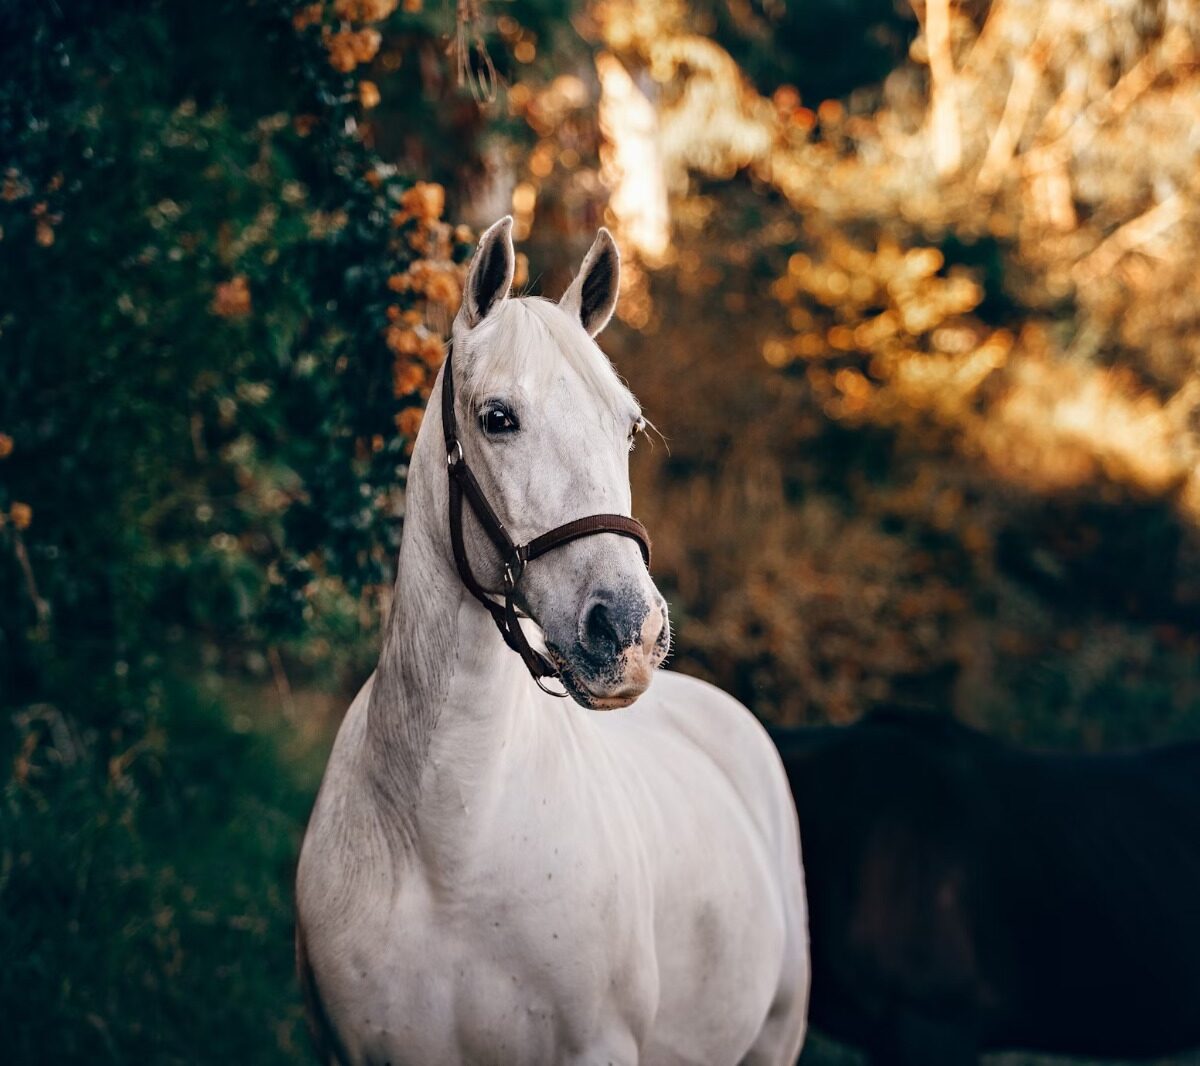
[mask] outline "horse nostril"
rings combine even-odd
[[[621,645],[620,636],[609,605],[602,600],[594,600],[586,610],[583,628],[583,642],[588,651],[595,652],[605,651],[613,654]]]
[[[662,606],[648,604],[643,596],[631,591],[611,591],[602,589],[591,593],[579,617],[578,638],[583,651],[596,662],[603,662],[621,655],[627,648],[638,648],[647,657],[652,656],[666,624],[666,616]]]

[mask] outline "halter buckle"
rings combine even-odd
[[[454,439],[452,448],[447,452],[447,468],[452,471],[464,460],[464,454],[461,443],[458,439]]]
[[[522,555],[520,545],[514,551],[509,560],[504,563],[503,574],[506,593],[513,593],[523,573],[525,565],[525,561]]]

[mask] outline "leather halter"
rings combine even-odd
[[[468,466],[458,434],[454,403],[453,350],[448,346],[442,377],[442,424],[446,449],[449,486],[449,523],[453,554],[462,583],[490,613],[507,645],[520,656],[536,683],[549,694],[562,697],[568,695],[545,688],[540,679],[559,677],[559,672],[547,657],[530,647],[520,625],[514,595],[526,565],[553,550],[580,538],[610,532],[636,541],[648,568],[651,560],[651,543],[649,535],[642,523],[630,517],[614,514],[599,514],[576,519],[554,528],[524,544],[516,544],[487,500],[477,480]],[[464,496],[488,537],[499,551],[504,569],[503,604],[496,602],[475,577],[467,556],[463,530],[463,500]]]

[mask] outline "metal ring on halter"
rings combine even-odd
[[[448,468],[453,469],[464,459],[464,452],[460,441],[455,438],[454,443],[454,450],[449,451],[447,455],[447,462]]]
[[[541,678],[533,674],[533,679],[538,688],[547,694],[557,698],[567,698],[569,694],[564,687],[564,691],[558,692],[546,687]]]

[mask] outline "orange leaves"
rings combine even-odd
[[[35,222],[35,239],[37,244],[43,247],[48,247],[54,244],[55,240],[54,226],[58,225],[61,221],[61,214],[50,212],[46,201],[40,201],[33,206],[30,213]]]
[[[32,524],[33,509],[26,503],[19,501],[14,501],[10,506],[8,518],[16,530],[25,530]]]
[[[461,298],[462,267],[447,261],[415,260],[406,273],[393,275],[388,280],[388,288],[397,293],[412,293],[424,297],[431,302],[451,311],[456,309]]]
[[[461,295],[459,272],[453,265],[435,263],[428,260],[417,260],[412,266],[410,273],[414,290],[425,295],[427,299],[450,310],[457,308]]]
[[[31,189],[28,181],[16,167],[10,167],[5,170],[3,181],[0,185],[0,198],[7,202],[12,202],[30,195]]]
[[[293,14],[292,25],[298,33],[313,27],[321,27],[321,39],[327,52],[329,65],[342,74],[351,74],[358,66],[371,62],[378,52],[382,41],[382,34],[370,24],[380,22],[392,14],[398,6],[399,0],[335,0],[327,11],[326,3],[316,2],[304,5]],[[365,81],[359,84],[358,94],[361,106],[367,111],[380,103],[379,91],[373,82]],[[332,25],[324,25],[327,13],[336,21],[337,29]],[[352,27],[354,23],[362,24],[356,29]]]
[[[984,295],[978,283],[960,268],[943,275],[944,258],[939,249],[919,246],[905,250],[889,237],[881,237],[873,249],[856,244],[833,227],[811,224],[808,228],[815,254],[797,253],[789,257],[787,273],[773,284],[772,294],[789,308],[789,320],[797,332],[790,340],[780,340],[764,357],[773,365],[782,365],[794,358],[812,361],[843,361],[848,358],[860,366],[814,379],[820,386],[837,389],[826,398],[838,401],[826,410],[836,416],[863,416],[874,393],[864,372],[874,378],[895,379],[910,360],[927,361],[930,353],[964,354],[983,342],[988,332],[964,317],[976,307]]]
[[[455,273],[448,270],[433,270],[421,282],[422,288],[428,299],[449,309],[456,308],[461,298],[461,291],[458,278]]]
[[[15,528],[19,530],[24,530],[28,528],[32,521],[32,509],[28,504],[18,501],[14,501],[10,508],[10,518]]]
[[[441,339],[422,325],[413,325],[407,322],[398,322],[388,326],[384,333],[386,345],[397,357],[393,375],[394,394],[399,398],[410,395],[420,390],[431,378],[430,371],[438,369],[444,357],[444,348]]]
[[[292,18],[293,26],[297,33],[321,22],[323,14],[323,3],[317,2],[305,5],[296,11]]]
[[[331,10],[335,18],[348,22],[365,23],[383,22],[400,4],[400,0],[335,0]],[[298,32],[320,24],[325,19],[325,3],[303,5],[292,17],[292,24]],[[372,56],[368,56],[367,60],[358,60],[365,63]],[[406,3],[404,10],[411,10]]]
[[[380,32],[372,28],[364,28],[356,31],[345,29],[335,32],[328,32],[325,36],[325,44],[328,52],[330,65],[336,70],[342,73],[350,73],[360,64],[370,62],[378,52],[382,39]]]
[[[378,106],[381,101],[381,95],[377,86],[374,82],[367,80],[362,80],[358,86],[359,101],[364,110],[370,110]]]
[[[393,392],[398,399],[427,394],[434,373],[444,359],[444,349],[440,336],[424,324],[422,312],[415,308],[404,310],[393,304],[386,312],[389,322],[384,331],[385,342],[396,358],[393,368]],[[461,291],[460,268],[450,264],[417,260],[407,272],[389,277],[388,286],[394,292],[423,296],[429,304],[441,309],[445,317],[456,308]]]
[[[433,182],[418,181],[401,196],[401,209],[393,218],[394,224],[401,225],[411,219],[428,222],[440,219],[444,210],[445,202],[445,190],[441,185]]]
[[[352,21],[367,22],[378,22],[388,17],[398,7],[398,0],[334,0],[334,13],[340,18]]]
[[[423,409],[418,407],[411,407],[405,409],[398,414],[395,419],[397,427],[404,436],[411,438],[415,436],[423,420]]]
[[[440,220],[445,206],[445,189],[437,183],[420,181],[415,183],[402,194],[399,209],[393,213],[391,222],[396,228],[405,230],[405,237],[411,249],[428,262],[421,270],[429,270],[429,263],[438,263],[444,271],[454,272],[456,268],[449,262],[454,243],[470,239],[470,233],[460,226],[455,228]],[[425,292],[425,282],[404,281],[394,277],[388,282],[394,291],[407,291],[412,288]],[[444,283],[430,296],[440,302],[457,302],[457,283],[453,294]]]
[[[397,355],[415,356],[418,352],[420,347],[420,337],[416,330],[407,324],[392,324],[385,330],[385,340],[390,350]],[[403,395],[412,390],[397,388],[397,395]]]
[[[403,398],[417,394],[428,379],[428,369],[416,359],[397,359],[393,368],[393,387],[394,395],[398,398]],[[410,332],[409,336],[414,337],[413,354],[418,350],[419,344],[415,339],[415,335]]]
[[[445,204],[445,190],[435,182],[417,182],[400,195],[400,209],[393,215],[392,224],[402,232],[396,236],[422,257],[411,261],[404,271],[390,275],[385,284],[400,300],[386,309],[387,323],[383,330],[384,341],[395,357],[393,365],[393,395],[400,400],[427,397],[436,372],[445,357],[441,335],[459,304],[466,267],[452,261],[453,242],[469,239],[470,233],[461,227],[455,229],[440,220]],[[411,440],[419,423],[419,408],[407,408],[396,417],[398,430]]]
[[[217,286],[210,308],[211,312],[220,317],[233,319],[248,316],[252,309],[252,301],[247,278],[243,275],[238,275],[228,281],[221,283]]]

